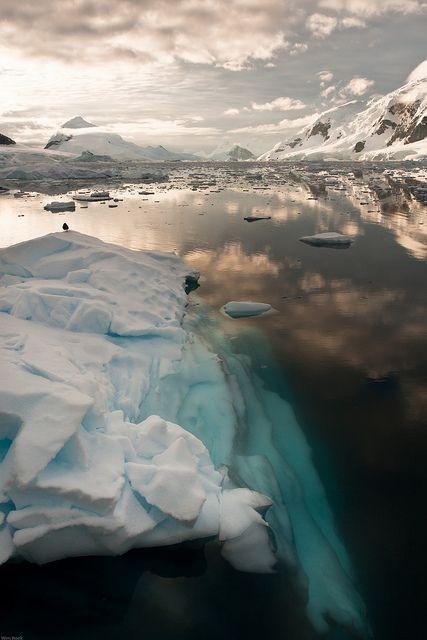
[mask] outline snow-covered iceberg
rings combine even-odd
[[[0,487],[1,499],[0,562],[16,556],[41,563],[68,556],[95,554],[120,554],[133,547],[171,544],[190,539],[217,535],[225,543],[260,528],[257,537],[264,544],[262,571],[271,571],[276,559],[270,550],[266,523],[258,512],[270,506],[270,499],[247,489],[234,489],[214,467],[204,443],[181,427],[154,415],[139,421],[144,398],[174,366],[186,337],[181,323],[187,299],[183,287],[187,274],[194,278],[175,255],[132,252],[71,231],[26,242],[0,252],[0,348],[1,356]],[[240,569],[245,561],[237,555]]]
[[[368,633],[363,603],[355,590],[350,561],[336,530],[323,488],[311,460],[310,450],[288,404],[273,388],[279,378],[276,371],[268,385],[255,374],[249,355],[236,353],[202,305],[190,309],[183,284],[198,279],[174,254],[130,251],[71,231],[47,236],[0,250],[0,562],[19,557],[41,563],[68,556],[123,553],[133,547],[165,545],[214,536],[220,540],[224,557],[238,570],[272,572],[277,562],[287,565],[306,600],[308,617],[319,632],[327,632],[332,620],[362,635]],[[249,345],[256,350],[260,336],[250,335]],[[265,345],[260,345],[263,361],[268,357]]]

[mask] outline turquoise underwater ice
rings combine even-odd
[[[220,323],[199,298],[186,317],[183,325],[191,337],[183,349],[182,359],[176,362],[176,371],[161,378],[158,387],[144,399],[141,418],[156,413],[180,424],[204,442],[216,467],[227,466],[231,481],[238,486],[246,486],[270,497],[274,501],[265,516],[270,526],[274,545],[280,563],[294,575],[296,592],[306,599],[307,614],[316,631],[323,634],[338,625],[361,637],[370,637],[370,630],[364,604],[354,585],[355,579],[350,560],[336,527],[324,488],[312,460],[311,450],[288,401],[283,398],[279,388],[285,389],[284,375],[270,353],[268,342],[262,332],[252,328],[232,337],[222,331]],[[255,545],[250,553],[257,554]]]

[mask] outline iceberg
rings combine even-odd
[[[175,254],[133,252],[71,231],[53,234],[0,251],[0,380],[0,499],[2,518],[0,533],[0,562],[16,557],[41,564],[65,557],[100,554],[119,555],[134,547],[175,544],[190,539],[218,536],[225,546],[232,535],[247,547],[254,536],[264,544],[264,570],[270,570],[275,562],[268,536],[258,532],[269,527],[258,512],[272,504],[268,498],[250,490],[242,490],[224,482],[225,473],[215,469],[204,443],[182,427],[153,414],[140,420],[144,399],[174,367],[186,338],[182,320],[187,300],[184,288],[186,278],[195,279]],[[227,552],[231,563],[236,555],[239,568],[245,569],[244,558],[233,550]]]
[[[203,304],[190,305],[186,293],[199,278],[174,254],[128,250],[73,231],[45,236],[0,250],[0,563],[12,559],[43,563],[71,556],[123,554],[131,548],[171,545],[190,540],[217,537],[224,558],[238,571],[270,573],[284,565],[295,579],[296,589],[306,604],[307,615],[317,632],[324,633],[337,623],[362,636],[370,634],[363,603],[355,588],[351,564],[335,526],[325,493],[311,459],[310,449],[288,403],[276,387],[280,376],[273,370],[271,380],[260,379],[261,365],[269,351],[258,332],[248,332],[248,352],[238,353]]]

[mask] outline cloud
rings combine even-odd
[[[192,122],[200,122],[204,121],[205,118],[203,116],[199,115],[190,115],[185,118]]]
[[[240,112],[239,109],[235,108],[229,108],[223,112],[223,115],[227,116],[232,117],[239,115]]]
[[[282,111],[299,110],[306,108],[306,106],[303,102],[298,99],[291,98],[287,97],[279,97],[270,102],[260,103],[252,102],[252,109],[256,111],[267,111],[280,110]]]
[[[263,124],[252,126],[247,126],[232,130],[230,133],[240,133],[263,134],[287,133],[295,129],[299,129],[312,123],[319,117],[319,113],[314,114],[294,119],[282,119],[279,123],[267,124]]]
[[[306,43],[302,42],[297,42],[292,45],[291,46],[289,50],[289,54],[293,56],[302,53],[306,52],[308,50],[308,46]]]
[[[336,86],[335,85],[331,85],[323,90],[320,95],[321,95],[321,97],[326,99],[334,94],[336,90]]]
[[[364,77],[354,77],[340,90],[340,94],[346,97],[349,96],[360,96],[365,95],[370,88],[374,85],[374,81]]]
[[[104,0],[42,0],[36,2],[30,0],[2,0],[0,32],[0,43],[28,54],[72,61],[125,59],[139,63],[182,61],[195,64],[207,64],[233,70],[243,69],[258,61],[269,61],[280,50],[288,46],[284,32],[289,6],[276,0],[263,0],[262,5],[252,0],[218,0],[206,2],[191,0]]]
[[[341,27],[346,29],[355,28],[362,28],[366,27],[366,22],[360,18],[354,17],[349,16],[342,19],[340,23]]]
[[[78,63],[84,60],[126,60],[137,65],[158,62],[165,64],[181,61],[196,64],[206,64],[232,70],[249,68],[258,61],[268,64],[280,51],[287,50],[290,55],[306,51],[308,46],[302,37],[304,25],[315,38],[325,38],[338,28],[361,28],[371,18],[389,13],[414,14],[426,12],[427,6],[424,0],[306,0],[298,3],[293,0],[164,0],[39,0],[1,0],[0,43],[21,53]]]
[[[332,32],[338,25],[338,20],[334,17],[323,14],[318,13],[314,13],[307,18],[306,25],[313,35],[318,38],[324,38],[332,33]]]
[[[323,87],[328,83],[332,81],[334,75],[331,71],[326,70],[322,71],[321,71],[316,74],[318,77],[320,82],[320,86]]]
[[[324,38],[328,36],[336,29],[344,29],[363,28],[367,26],[365,20],[359,17],[351,16],[337,17],[319,13],[316,13],[309,16],[306,21],[306,26],[316,38]]]
[[[344,11],[357,16],[367,18],[373,17],[388,13],[413,14],[425,12],[427,7],[423,0],[320,0],[318,4],[320,8],[340,12]]]
[[[330,102],[330,103],[339,105],[353,98],[358,98],[364,96],[372,88],[375,83],[374,81],[365,77],[354,76],[350,81],[345,84],[331,85],[326,87],[325,83],[321,83],[321,87],[324,87],[320,94],[321,98]]]

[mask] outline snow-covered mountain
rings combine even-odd
[[[78,133],[72,133],[65,131],[63,126],[62,130],[52,136],[46,145],[45,149],[57,150],[74,154],[79,155],[87,151],[97,156],[108,156],[113,159],[118,160],[168,161],[179,160],[198,160],[197,156],[185,153],[176,153],[168,150],[162,146],[140,146],[124,139],[120,135],[103,131],[95,130],[85,131],[84,128],[78,130]],[[94,125],[85,125],[92,127]]]
[[[96,127],[97,126],[93,124],[85,120],[85,119],[80,116],[75,116],[62,125],[61,128],[75,129],[90,128]]]
[[[16,143],[14,140],[0,133],[0,145],[15,145]]]
[[[256,159],[255,158],[254,154],[249,150],[237,144],[229,145],[221,146],[214,150],[208,157],[209,160],[220,161],[243,161],[252,159]]]
[[[259,160],[309,159],[366,160],[390,160],[419,159],[427,156],[427,74],[418,74],[414,78],[411,74],[406,84],[385,96],[372,98],[366,102],[354,100],[325,111],[312,123],[300,131],[293,139],[278,143],[274,148],[260,156]]]

